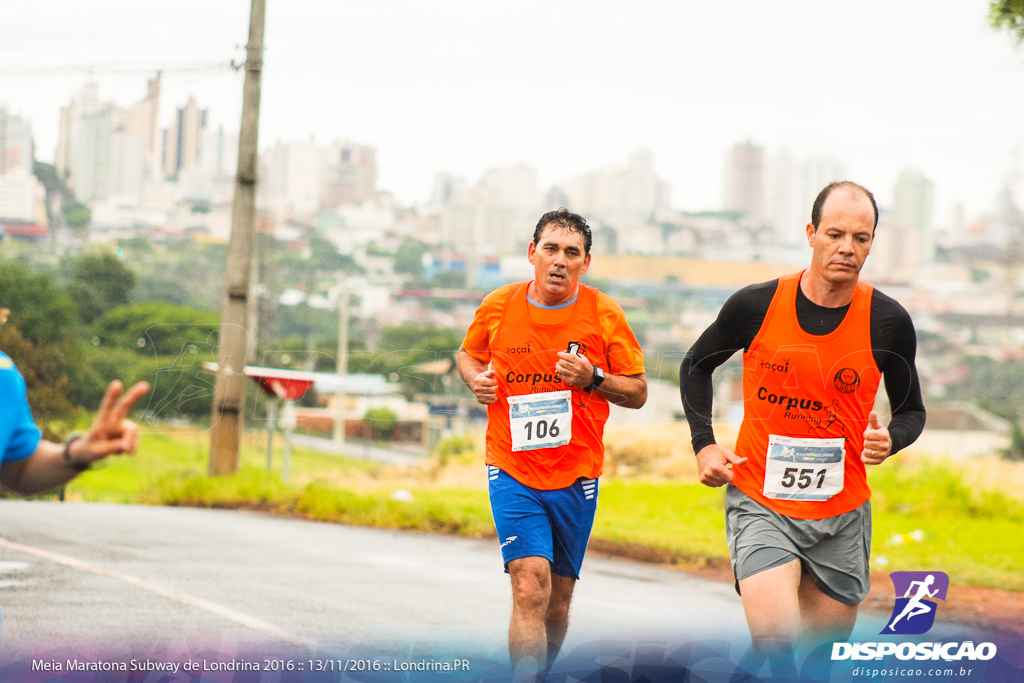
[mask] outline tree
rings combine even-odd
[[[75,263],[70,285],[71,294],[79,307],[81,319],[88,324],[107,311],[129,303],[137,279],[135,273],[110,252],[102,254],[88,254],[78,259]]]
[[[362,270],[351,255],[339,253],[336,246],[328,240],[314,234],[309,240],[310,258],[301,266],[305,271],[311,264],[316,270],[336,272],[361,272]]]
[[[54,165],[48,163],[37,161],[33,161],[33,173],[38,179],[48,190],[52,185],[55,190],[61,183],[58,174]]]
[[[72,200],[62,204],[62,211],[66,222],[72,229],[81,229],[87,227],[91,224],[91,211],[85,204]]]
[[[90,367],[99,375],[115,372],[128,384],[141,380],[149,382],[152,388],[145,408],[151,418],[187,416],[193,419],[204,418],[211,414],[214,377],[203,369],[203,362],[216,360],[219,315],[157,301],[115,308],[102,315],[93,325],[95,349]]]
[[[1009,448],[1003,450],[1001,455],[1003,459],[1011,461],[1024,461],[1024,431],[1018,421],[1013,420],[1011,430],[1011,440]]]
[[[67,185],[60,177],[55,166],[44,162],[33,161],[33,173],[45,188],[47,215],[51,225],[57,225],[56,218],[52,211],[55,200],[59,200],[60,207],[66,207],[77,203]],[[76,224],[81,221],[82,215],[75,215]],[[91,220],[91,212],[85,222],[86,226]],[[65,214],[65,222],[69,222]]]
[[[439,374],[424,372],[416,368],[421,364],[447,360],[452,361],[461,341],[461,334],[454,330],[443,328],[424,328],[411,324],[385,328],[382,332],[376,351],[349,355],[349,372],[364,372],[384,375],[392,379],[398,379],[402,385],[402,394],[410,400],[418,394],[443,392],[444,387]]]
[[[69,418],[88,391],[82,387],[83,376],[81,372],[82,348],[75,336],[78,318],[76,307],[67,292],[48,275],[32,273],[22,266],[11,262],[0,262],[0,308],[9,309],[8,321],[0,326],[0,349],[11,357],[26,380],[29,403],[36,418],[40,420],[47,437],[54,438],[60,436],[49,430],[48,421]]]
[[[363,415],[363,420],[369,428],[372,436],[371,438],[379,438],[385,440],[392,440],[398,420],[398,416],[394,411],[389,408],[382,406],[371,408]]]
[[[466,270],[445,270],[437,273],[431,277],[429,283],[431,287],[447,289],[464,289],[467,285]]]
[[[429,247],[422,241],[413,237],[406,237],[396,252],[394,260],[394,273],[403,273],[411,275],[416,280],[422,279],[422,261],[424,253],[429,252]]]
[[[1019,43],[1024,43],[1024,0],[996,0],[990,3],[989,16],[992,27],[997,30],[1005,29],[1013,35]]]

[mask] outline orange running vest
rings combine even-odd
[[[609,414],[608,402],[600,396],[565,384],[555,371],[559,351],[566,351],[572,341],[580,344],[579,352],[608,373],[607,354],[597,311],[598,291],[581,283],[573,316],[560,325],[541,325],[533,319],[527,297],[528,281],[512,285],[504,311],[489,346],[492,354],[491,368],[495,371],[498,382],[498,400],[488,407],[487,448],[486,463],[501,468],[518,481],[534,488],[548,490],[571,486],[579,477],[596,478],[601,474],[603,461],[603,430]],[[572,441],[563,446],[513,452],[510,430],[508,396],[563,390],[572,389]]]
[[[762,325],[743,358],[744,416],[734,452],[749,459],[746,465],[734,467],[733,484],[751,498],[785,516],[802,519],[822,519],[854,510],[871,497],[861,456],[868,415],[873,407],[881,376],[873,357],[870,329],[871,286],[860,281],[841,325],[829,335],[806,334],[797,321],[796,298],[802,272],[782,277]],[[842,490],[827,501],[799,501],[770,498],[763,495],[768,434],[802,438],[845,438],[844,486]]]

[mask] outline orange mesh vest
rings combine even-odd
[[[870,498],[870,492],[861,455],[868,414],[873,406],[881,376],[872,353],[870,330],[870,310],[873,287],[860,281],[846,315],[836,330],[827,335],[810,335],[803,331],[797,320],[796,297],[802,272],[782,277],[761,327],[743,358],[744,416],[734,452],[749,459],[747,465],[734,467],[733,484],[754,500],[788,517],[804,519],[822,519],[853,510]],[[826,501],[799,501],[770,498],[763,495],[767,447],[769,434],[800,438],[845,438],[845,456],[843,489]]]
[[[606,349],[597,312],[597,289],[580,284],[574,314],[563,324],[547,325],[537,322],[531,314],[532,307],[527,301],[528,282],[521,282],[512,286],[503,314],[489,345],[492,356],[491,366],[498,381],[498,401],[488,406],[487,449],[486,462],[504,470],[518,481],[533,488],[549,490],[571,486],[579,477],[594,478],[601,474],[603,459],[603,430],[609,414],[608,402],[597,395],[566,385],[556,373],[557,352],[567,350],[570,342],[580,343],[580,353],[607,372]],[[508,396],[572,389],[572,439],[568,444],[557,447],[513,452],[510,430]]]

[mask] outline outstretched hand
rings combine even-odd
[[[127,418],[133,406],[150,388],[147,382],[139,382],[122,394],[123,385],[121,381],[114,379],[107,388],[94,421],[89,430],[70,444],[68,455],[73,462],[86,464],[94,462],[114,454],[132,454],[140,441],[137,425]]]

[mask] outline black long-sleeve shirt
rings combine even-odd
[[[747,351],[761,327],[777,288],[779,279],[742,288],[732,295],[723,306],[716,321],[709,326],[686,354],[680,368],[680,390],[685,414],[691,430],[691,441],[695,454],[706,446],[716,443],[712,427],[713,371],[739,350]],[[882,374],[892,413],[888,428],[894,453],[911,444],[923,432],[926,416],[915,364],[916,335],[910,315],[898,302],[874,288],[872,293],[870,331],[874,360]],[[808,299],[798,287],[796,301],[797,318],[802,330],[811,335],[826,335],[838,329],[850,306],[830,308],[817,305]]]

